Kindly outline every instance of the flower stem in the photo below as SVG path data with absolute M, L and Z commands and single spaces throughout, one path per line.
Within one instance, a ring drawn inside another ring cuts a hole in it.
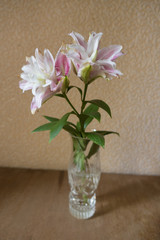
M 72 104 L 69 99 L 65 93 L 63 93 L 64 96 L 66 100 L 74 111 L 77 116 L 79 117 L 79 114 Z
M 81 114 L 83 113 L 83 110 L 85 106 L 85 99 L 88 87 L 88 84 L 85 84 L 84 93 L 82 101 Z

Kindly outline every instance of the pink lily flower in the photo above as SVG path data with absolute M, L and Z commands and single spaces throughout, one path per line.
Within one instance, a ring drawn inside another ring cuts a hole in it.
M 64 54 L 60 52 L 60 49 L 58 52 L 55 61 L 49 50 L 47 49 L 44 50 L 44 57 L 36 48 L 35 53 L 35 58 L 34 56 L 28 57 L 26 58 L 27 64 L 22 67 L 23 74 L 22 72 L 21 76 L 22 80 L 19 82 L 19 86 L 23 91 L 32 90 L 33 97 L 31 105 L 31 111 L 33 115 L 42 105 L 45 102 L 54 95 L 58 92 L 62 90 L 64 81 L 66 81 L 66 76 L 69 76 L 70 72 L 71 66 L 70 60 Z M 69 85 L 69 81 L 68 79 L 68 83 Z
M 86 82 L 86 79 L 84 79 L 84 74 L 85 72 L 85 77 L 87 77 L 87 82 L 90 82 L 99 77 L 107 78 L 111 78 L 114 76 L 118 76 L 123 74 L 120 71 L 116 69 L 116 66 L 115 59 L 124 54 L 120 51 L 122 50 L 122 46 L 118 45 L 112 45 L 108 47 L 100 49 L 99 48 L 99 43 L 102 36 L 102 33 L 98 33 L 92 32 L 89 37 L 88 42 L 84 40 L 83 36 L 78 33 L 74 32 L 68 34 L 73 38 L 74 42 L 73 44 L 67 45 L 67 49 L 68 49 L 67 55 L 72 61 L 77 74 L 82 80 Z

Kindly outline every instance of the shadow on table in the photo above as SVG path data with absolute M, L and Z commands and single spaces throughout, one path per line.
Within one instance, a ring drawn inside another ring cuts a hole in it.
M 142 204 L 146 202 L 148 200 L 155 197 L 156 196 L 160 196 L 160 177 L 150 177 L 152 176 L 147 177 L 145 176 L 143 180 L 143 177 L 137 177 L 141 179 L 136 179 L 136 176 L 132 181 L 124 184 L 118 183 L 119 186 L 114 186 L 114 185 L 110 183 L 112 185 L 111 189 L 114 189 L 110 191 L 106 189 L 107 193 L 101 194 L 102 193 L 97 194 L 97 211 L 94 217 L 97 217 L 105 214 L 120 208 L 125 207 L 137 204 Z M 102 192 L 104 192 L 103 185 L 102 188 Z M 121 179 L 120 177 L 119 182 Z

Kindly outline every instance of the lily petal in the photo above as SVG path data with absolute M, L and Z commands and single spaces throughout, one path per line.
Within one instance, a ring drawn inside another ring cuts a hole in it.
M 33 115 L 40 107 L 41 107 L 44 102 L 45 102 L 55 94 L 50 90 L 50 88 L 48 87 L 46 88 L 41 88 L 37 89 L 36 94 L 33 98 L 31 104 L 31 111 Z
M 53 71 L 54 67 L 54 60 L 52 55 L 48 49 L 45 49 L 44 52 L 44 62 L 46 69 L 47 72 L 49 73 Z
M 92 32 L 89 37 L 87 49 L 88 56 L 95 55 L 97 50 L 99 46 L 99 42 L 103 34 L 104 33 L 100 33 L 96 34 L 95 32 Z
M 78 44 L 85 48 L 86 50 L 87 48 L 87 44 L 84 39 L 84 37 L 80 34 L 76 32 L 72 32 L 68 35 L 70 35 L 76 43 L 77 44 Z
M 116 63 L 115 62 L 108 59 L 104 59 L 102 60 L 98 60 L 97 59 L 96 64 L 103 66 L 107 65 L 105 66 L 111 66 L 115 68 L 116 67 Z
M 113 60 L 119 56 L 123 55 L 121 54 L 123 53 L 120 53 L 122 49 L 122 46 L 120 45 L 112 45 L 106 48 L 103 48 L 99 50 L 97 55 L 97 59 L 108 59 Z
M 106 74 L 105 74 L 104 70 L 102 70 L 98 65 L 97 67 L 96 65 L 92 67 L 92 71 L 90 72 L 89 81 L 90 82 L 91 82 L 97 78 L 102 77 L 102 78 L 106 78 Z
M 64 54 L 60 52 L 59 52 L 57 56 L 56 55 L 55 66 L 57 74 L 57 75 L 61 75 L 66 76 L 64 75 L 69 75 L 71 68 L 71 63 L 69 58 Z
M 52 83 L 50 87 L 51 91 L 55 94 L 61 90 L 63 82 L 59 80 L 57 84 L 53 82 Z
M 39 51 L 37 47 L 35 50 L 35 55 L 37 62 L 41 69 L 44 69 L 45 68 L 44 59 L 42 55 Z

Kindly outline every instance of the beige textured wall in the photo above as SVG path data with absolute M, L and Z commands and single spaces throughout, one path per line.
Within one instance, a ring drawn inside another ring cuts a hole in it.
M 109 104 L 112 110 L 113 119 L 109 119 L 102 110 L 101 128 L 120 132 L 121 137 L 113 136 L 106 137 L 106 148 L 101 153 L 102 170 L 108 172 L 132 173 L 141 174 L 160 174 L 160 88 L 160 70 L 160 0 L 154 0 L 66 0 L 29 0 L 0 0 L 0 65 L 1 71 L 0 82 L 1 96 L 0 112 L 1 116 L 0 127 L 0 166 L 7 166 L 36 168 L 67 169 L 71 147 L 70 139 L 67 133 L 61 132 L 52 143 L 48 144 L 49 137 L 47 132 L 34 134 L 30 134 L 34 128 L 45 122 L 41 115 L 61 116 L 70 109 L 62 99 L 54 98 L 47 102 L 36 115 L 32 116 L 30 112 L 31 93 L 27 92 L 24 95 L 18 87 L 19 77 L 22 65 L 25 64 L 25 56 L 30 56 L 34 54 L 34 50 L 37 46 L 42 52 L 46 47 L 55 55 L 62 41 L 67 43 L 72 40 L 66 35 L 74 30 L 88 38 L 88 33 L 92 31 L 105 33 L 102 38 L 101 46 L 106 46 L 112 44 L 122 44 L 126 55 L 118 59 L 118 68 L 125 74 L 119 79 L 115 79 L 109 82 L 99 79 L 90 86 L 88 98 L 101 98 Z M 72 92 L 69 97 L 78 105 L 79 100 L 76 93 Z M 70 81 L 82 85 L 73 74 Z M 96 121 L 93 127 L 98 128 Z

